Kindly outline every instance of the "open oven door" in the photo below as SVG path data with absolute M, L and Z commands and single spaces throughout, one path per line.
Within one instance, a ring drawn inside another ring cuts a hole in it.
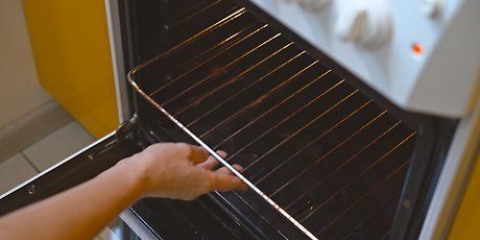
M 93 178 L 105 170 L 111 167 L 125 157 L 141 150 L 145 146 L 138 134 L 138 128 L 133 128 L 138 124 L 135 117 L 128 121 L 122 124 L 116 131 L 109 134 L 97 141 L 74 154 L 22 184 L 0 196 L 0 216 L 1 216 L 30 204 L 34 203 L 85 182 Z
M 120 160 L 122 155 L 118 147 L 118 142 L 114 133 L 108 135 L 76 153 L 52 167 L 48 169 L 6 193 L 0 197 L 0 216 L 51 196 L 82 183 L 92 178 L 114 165 Z
M 125 157 L 141 150 L 145 146 L 138 134 L 136 117 L 122 124 L 116 131 L 109 134 L 41 173 L 0 196 L 0 217 L 21 208 L 47 198 L 83 183 L 95 177 L 104 171 L 113 166 Z M 114 235 L 123 239 L 157 239 L 147 228 L 145 228 L 130 209 L 126 209 L 121 215 L 120 221 L 116 221 L 110 226 L 114 228 L 115 233 L 120 232 L 121 236 Z

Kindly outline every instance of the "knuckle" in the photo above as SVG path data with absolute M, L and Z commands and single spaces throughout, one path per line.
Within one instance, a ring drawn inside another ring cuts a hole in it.
M 169 146 L 169 143 L 157 143 L 149 146 L 142 152 L 144 152 L 150 155 L 155 155 L 164 150 L 164 148 Z
M 183 153 L 187 156 L 190 156 L 192 154 L 192 150 L 191 145 L 190 145 L 186 143 L 176 143 L 175 146 L 175 148 L 179 151 Z
M 175 143 L 175 145 L 177 148 L 186 149 L 184 148 L 189 148 L 190 146 L 189 144 L 182 142 L 178 142 L 180 143 Z

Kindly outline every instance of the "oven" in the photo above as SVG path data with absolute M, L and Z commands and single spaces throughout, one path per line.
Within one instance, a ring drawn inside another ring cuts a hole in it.
M 479 80 L 480 32 L 478 28 L 480 5 L 479 1 L 404 1 L 254 0 L 141 0 L 106 0 L 121 123 L 117 131 L 0 197 L 0 215 L 86 181 L 118 162 L 121 158 L 135 153 L 156 142 L 179 141 L 203 146 L 224 165 L 240 177 L 250 188 L 245 192 L 211 193 L 191 202 L 162 199 L 142 199 L 121 214 L 121 226 L 140 239 L 445 239 L 478 150 Z M 224 160 L 214 152 L 221 149 L 230 153 Z M 245 166 L 241 174 L 231 167 L 233 163 Z

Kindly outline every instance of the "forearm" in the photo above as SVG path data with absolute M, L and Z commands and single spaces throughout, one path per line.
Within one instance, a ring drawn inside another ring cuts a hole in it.
M 15 212 L 0 219 L 0 239 L 32 239 L 32 235 L 36 239 L 91 239 L 97 234 L 123 210 L 143 195 L 145 185 L 140 175 L 141 170 L 131 169 L 139 166 L 127 159 L 88 182 L 38 203 Z

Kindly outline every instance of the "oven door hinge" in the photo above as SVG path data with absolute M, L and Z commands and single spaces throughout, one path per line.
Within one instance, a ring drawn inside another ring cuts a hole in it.
M 116 133 L 116 137 L 118 146 L 122 154 L 123 158 L 130 156 L 144 149 L 152 144 L 152 140 L 148 138 L 141 126 L 140 121 L 137 115 L 135 115 L 128 120 L 124 122 L 117 128 Z

